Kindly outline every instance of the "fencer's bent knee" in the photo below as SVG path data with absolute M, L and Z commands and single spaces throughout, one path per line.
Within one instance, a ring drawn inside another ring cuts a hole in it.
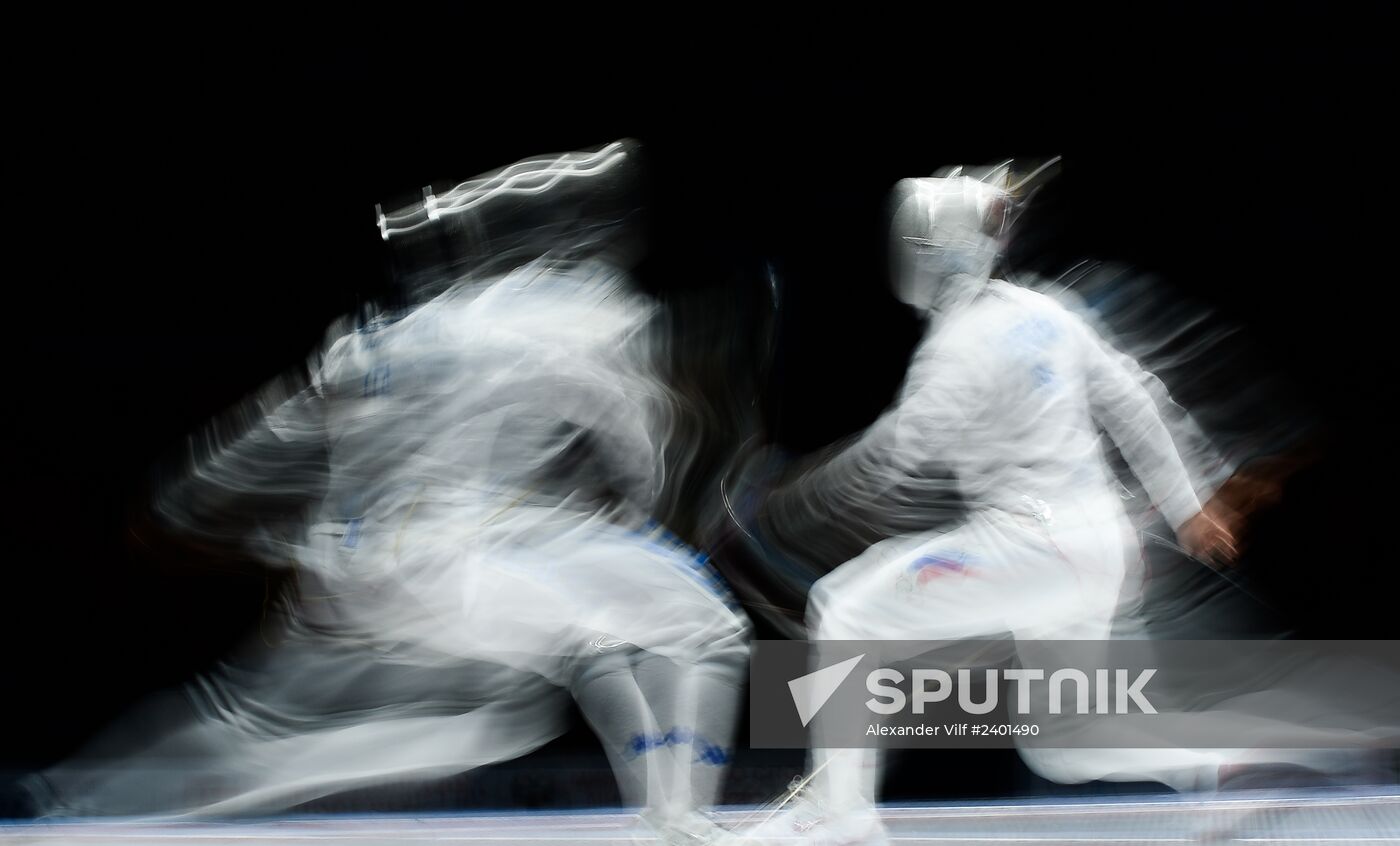
M 859 639 L 862 635 L 854 621 L 861 619 L 862 609 L 868 616 L 869 608 L 864 609 L 849 595 L 843 595 L 824 588 L 820 581 L 812 589 L 806 612 L 806 620 L 810 637 L 819 640 Z
M 731 667 L 741 669 L 748 664 L 749 654 L 750 629 L 745 621 L 727 629 L 706 642 L 701 651 L 700 660 L 708 665 Z
M 571 689 L 577 689 L 592 681 L 611 674 L 624 672 L 630 674 L 632 670 L 634 657 L 638 650 L 636 646 L 627 642 L 611 640 L 600 642 L 594 650 L 574 656 L 570 661 L 564 674 L 567 686 Z

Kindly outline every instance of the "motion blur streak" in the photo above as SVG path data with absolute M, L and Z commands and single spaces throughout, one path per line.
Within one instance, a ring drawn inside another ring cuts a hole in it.
M 1236 561 L 1241 513 L 1217 496 L 1240 462 L 1241 437 L 1223 454 L 1137 359 L 1105 338 L 1089 310 L 1060 286 L 1018 284 L 997 275 L 1018 211 L 1018 201 L 1009 164 L 980 169 L 949 167 L 933 177 L 901 179 L 894 188 L 887 232 L 893 293 L 923 317 L 924 331 L 894 403 L 861 434 L 824 455 L 791 467 L 769 449 L 739 463 L 731 509 L 757 559 L 798 576 L 806 560 L 831 571 L 812 582 L 804 620 L 820 668 L 836 664 L 845 641 L 958 641 L 1010 637 L 1023 667 L 1051 666 L 1056 642 L 1106 641 L 1131 629 L 1140 638 L 1144 575 L 1136 530 L 1149 518 L 1189 556 L 1220 568 Z M 1051 781 L 1151 780 L 1182 789 L 1212 789 L 1239 767 L 1302 766 L 1320 773 L 1345 769 L 1366 755 L 1323 753 L 1323 747 L 1383 748 L 1400 734 L 1392 709 L 1399 689 L 1392 674 L 1379 684 L 1385 711 L 1358 708 L 1350 689 L 1320 681 L 1332 667 L 1300 653 L 1292 678 L 1264 677 L 1250 670 L 1192 681 L 1177 712 L 1131 718 L 1121 732 L 1055 720 L 1053 737 L 1018 745 L 1027 767 Z M 876 749 L 847 749 L 828 709 L 812 722 L 811 793 L 750 833 L 756 843 L 800 834 L 804 842 L 884 842 L 883 825 L 875 811 L 881 763 Z M 1176 719 L 1216 726 L 1247 747 L 1273 731 L 1268 714 L 1293 727 L 1303 749 L 1167 748 L 1157 731 Z M 1155 324 L 1146 338 L 1128 347 L 1174 370 L 1203 356 L 1220 339 L 1196 333 L 1206 314 Z M 1145 495 L 1133 496 L 1118 479 L 1129 470 Z M 1375 685 L 1364 662 L 1343 675 Z M 1129 312 L 1123 332 L 1147 321 Z
M 447 774 L 521 755 L 560 734 L 570 692 L 609 753 L 624 800 L 661 830 L 705 825 L 694 809 L 713 803 L 727 762 L 747 651 L 746 622 L 709 566 L 653 518 L 663 493 L 690 453 L 671 441 L 688 409 L 657 377 L 669 325 L 628 277 L 638 253 L 635 143 L 618 141 L 599 150 L 525 161 L 379 220 L 400 272 L 402 308 L 386 308 L 335 327 L 305 376 L 289 376 L 205 431 L 186 470 L 162 480 L 154 506 L 160 521 L 186 537 L 294 568 L 298 590 L 280 604 L 275 634 L 164 700 L 148 702 L 77 758 L 48 770 L 32 789 L 48 797 L 48 813 L 157 814 L 225 813 L 282 808 L 355 785 Z

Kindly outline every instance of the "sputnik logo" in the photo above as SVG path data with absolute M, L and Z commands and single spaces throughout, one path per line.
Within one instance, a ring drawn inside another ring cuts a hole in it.
M 807 726 L 864 657 L 862 654 L 789 681 L 788 685 L 803 726 Z

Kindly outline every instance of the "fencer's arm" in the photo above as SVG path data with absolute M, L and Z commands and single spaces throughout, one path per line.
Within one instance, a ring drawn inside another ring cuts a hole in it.
M 1107 432 L 1159 511 L 1176 532 L 1202 510 L 1184 462 L 1151 395 L 1142 383 L 1140 368 L 1133 359 L 1109 347 L 1086 325 L 1081 323 L 1087 359 L 1086 384 L 1093 417 Z
M 260 527 L 287 520 L 290 513 L 323 496 L 328 477 L 323 399 L 315 384 L 293 394 L 266 412 L 267 398 L 249 400 L 204 428 L 191 442 L 185 466 L 157 480 L 152 505 L 154 516 L 163 527 L 190 540 L 222 548 L 243 548 Z
M 551 410 L 587 436 L 590 448 L 601 461 L 613 489 L 639 508 L 648 511 L 658 498 L 664 477 L 661 454 L 651 428 L 653 415 L 649 405 L 656 400 L 647 393 L 656 386 L 609 367 L 591 366 L 589 360 L 575 360 L 565 367 L 556 362 L 556 370 L 544 371 L 529 381 L 525 389 L 529 394 L 549 400 Z
M 874 504 L 893 496 L 909 480 L 923 478 L 966 434 L 986 400 L 986 384 L 979 379 L 975 363 L 946 348 L 923 348 L 917 353 L 898 401 L 867 429 L 828 460 L 776 492 L 770 510 L 793 511 L 802 507 L 842 519 L 853 506 Z

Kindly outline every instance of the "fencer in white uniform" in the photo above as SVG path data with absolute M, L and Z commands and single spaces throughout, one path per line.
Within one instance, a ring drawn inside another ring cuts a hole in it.
M 434 217 L 387 216 L 386 237 L 443 220 L 449 234 L 507 231 L 516 253 L 457 274 L 426 302 L 333 334 L 306 387 L 278 403 L 236 439 L 214 444 L 158 502 L 163 520 L 196 539 L 233 542 L 269 561 L 293 561 L 301 588 L 270 648 L 202 677 L 185 691 L 193 716 L 125 729 L 152 732 L 119 761 L 78 758 L 47 771 L 45 784 L 55 812 L 121 814 L 234 813 L 282 808 L 346 788 L 457 772 L 525 753 L 559 734 L 569 691 L 603 742 L 625 801 L 673 842 L 708 836 L 710 824 L 696 811 L 715 802 L 730 752 L 747 652 L 747 622 L 705 562 L 650 519 L 667 479 L 664 451 L 679 405 L 652 369 L 658 308 L 630 284 L 614 230 L 623 215 L 563 217 L 632 164 L 633 148 L 615 143 L 595 152 L 520 163 L 434 198 Z M 515 216 L 524 202 L 531 230 L 512 230 L 487 214 L 494 202 Z M 252 526 L 234 528 L 233 508 Z
M 817 582 L 810 595 L 806 621 L 813 640 L 959 640 L 1013 634 L 1019 643 L 1045 639 L 1107 639 L 1137 548 L 1099 438 L 1102 427 L 1186 547 L 1203 556 L 1230 558 L 1235 550 L 1230 533 L 1207 514 L 1135 363 L 1107 346 L 1084 322 L 1049 297 L 990 277 L 999 254 L 1009 197 L 997 186 L 965 175 L 902 180 L 897 187 L 892 230 L 893 271 L 898 297 L 928 314 L 928 326 L 896 403 L 859 438 L 829 461 L 772 494 L 769 512 L 840 517 L 852 504 L 869 505 L 915 479 L 952 472 L 967 515 L 950 531 L 901 536 L 878 543 Z M 817 749 L 813 752 L 810 799 L 754 833 L 755 837 L 801 829 L 811 842 L 878 843 L 885 838 L 874 810 L 880 758 L 873 749 Z M 1105 776 L 1104 765 L 1026 749 L 1028 764 L 1050 777 L 1070 782 Z M 1189 753 L 1157 763 L 1165 769 L 1209 765 L 1201 756 Z M 818 714 L 813 745 L 821 746 L 824 722 Z

